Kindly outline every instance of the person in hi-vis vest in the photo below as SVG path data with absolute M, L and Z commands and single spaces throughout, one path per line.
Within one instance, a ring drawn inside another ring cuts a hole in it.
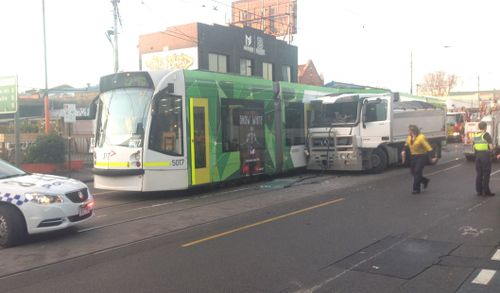
M 492 152 L 493 148 L 492 139 L 490 135 L 486 130 L 487 126 L 486 122 L 482 121 L 479 125 L 480 132 L 475 134 L 474 135 L 473 143 L 475 154 L 476 182 L 475 184 L 477 195 L 483 195 L 492 196 L 496 193 L 492 193 L 489 187 L 490 176 L 491 170 Z

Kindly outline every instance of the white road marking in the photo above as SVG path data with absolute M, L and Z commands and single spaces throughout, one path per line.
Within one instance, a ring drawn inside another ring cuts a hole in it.
M 163 203 L 151 205 L 152 208 L 161 206 L 168 205 L 172 204 L 174 202 L 165 202 L 167 203 Z
M 497 249 L 496 253 L 491 257 L 491 260 L 498 261 L 500 261 L 500 249 Z
M 92 193 L 92 195 L 101 195 L 105 194 L 114 193 L 118 191 L 103 191 L 105 192 Z
M 482 269 L 480 272 L 472 282 L 474 284 L 487 285 L 491 280 L 496 273 L 496 272 L 497 271 L 493 270 Z
M 492 176 L 500 172 L 500 170 L 498 170 L 494 172 L 489 175 Z
M 458 167 L 462 166 L 462 164 L 457 164 L 459 165 L 456 165 L 440 170 L 430 173 L 424 175 L 426 176 L 430 176 L 444 172 Z

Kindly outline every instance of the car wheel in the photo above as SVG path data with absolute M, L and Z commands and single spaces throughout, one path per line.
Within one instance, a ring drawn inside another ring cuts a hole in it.
M 4 205 L 0 205 L 0 247 L 10 247 L 19 244 L 22 240 L 26 234 L 26 230 L 23 218 L 15 208 L 8 206 Z

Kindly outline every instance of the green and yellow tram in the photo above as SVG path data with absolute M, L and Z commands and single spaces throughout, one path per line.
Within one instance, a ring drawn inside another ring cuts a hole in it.
M 349 92 L 353 90 L 302 85 L 227 74 L 198 71 L 175 70 L 155 72 L 130 72 L 118 73 L 102 77 L 100 81 L 100 93 L 97 101 L 96 134 L 94 150 L 94 184 L 96 188 L 119 190 L 144 191 L 177 190 L 262 174 L 276 174 L 306 166 L 306 158 L 304 152 L 306 137 L 308 101 L 325 94 Z

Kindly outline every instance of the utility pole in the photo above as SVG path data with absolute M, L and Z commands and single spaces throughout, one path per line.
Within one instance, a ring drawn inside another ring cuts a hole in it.
M 118 4 L 121 0 L 112 0 L 113 7 L 114 23 L 114 47 L 113 45 L 114 53 L 114 73 L 118 72 L 119 67 L 118 50 L 118 27 L 119 15 Z
M 413 94 L 413 50 L 411 50 L 410 55 L 410 94 Z
M 478 73 L 477 80 L 477 93 L 479 108 L 481 105 L 480 90 L 480 76 Z
M 45 134 L 48 134 L 50 130 L 50 120 L 49 103 L 48 90 L 47 57 L 46 32 L 45 19 L 45 2 L 46 1 L 42 0 L 42 8 L 43 30 L 43 36 L 44 56 L 44 60 L 45 82 L 45 89 L 43 98 L 44 100 L 44 106 Z

